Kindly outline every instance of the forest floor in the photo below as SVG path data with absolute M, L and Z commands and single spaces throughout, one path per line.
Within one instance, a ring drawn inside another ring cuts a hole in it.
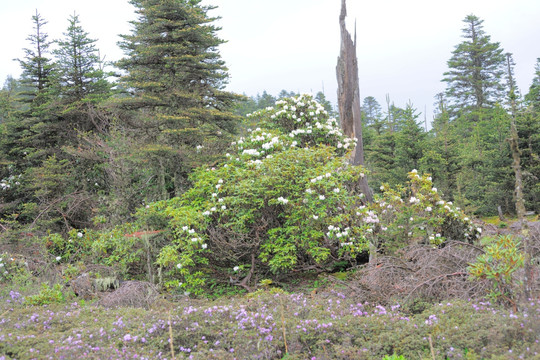
M 411 247 L 398 258 L 381 258 L 375 267 L 366 266 L 341 273 L 313 275 L 295 279 L 279 286 L 268 285 L 252 293 L 232 292 L 213 299 L 201 299 L 152 293 L 152 288 L 131 281 L 130 293 L 116 291 L 118 301 L 106 304 L 102 299 L 116 292 L 106 293 L 88 300 L 75 296 L 69 287 L 39 287 L 38 279 L 19 280 L 16 285 L 2 284 L 0 291 L 0 359 L 320 359 L 540 359 L 540 298 L 521 300 L 517 297 L 514 305 L 504 301 L 471 296 L 486 289 L 489 283 L 475 282 L 462 275 L 468 259 L 478 253 L 473 246 L 457 242 L 441 249 Z M 516 230 L 509 224 L 509 231 Z

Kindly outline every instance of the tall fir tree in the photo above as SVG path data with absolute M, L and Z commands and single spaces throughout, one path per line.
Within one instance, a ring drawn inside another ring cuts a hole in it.
M 382 111 L 382 107 L 373 96 L 368 96 L 363 99 L 362 108 L 362 123 L 373 128 L 379 136 L 380 135 L 384 126 L 383 116 Z
M 449 70 L 444 73 L 443 81 L 447 83 L 446 95 L 450 102 L 450 109 L 454 113 L 461 113 L 493 106 L 498 101 L 503 100 L 505 96 L 504 87 L 501 80 L 505 72 L 505 58 L 503 51 L 498 42 L 491 42 L 490 36 L 486 34 L 483 28 L 483 21 L 474 15 L 467 15 L 463 21 L 467 25 L 462 29 L 464 41 L 456 46 L 448 63 Z
M 110 87 L 101 68 L 94 42 L 82 28 L 76 15 L 69 18 L 69 26 L 62 40 L 57 41 L 59 47 L 53 53 L 57 57 L 55 62 L 47 56 L 48 42 L 43 27 L 46 22 L 37 14 L 33 17 L 35 33 L 28 38 L 33 46 L 25 51 L 26 57 L 19 61 L 23 71 L 23 87 L 22 98 L 27 104 L 11 123 L 7 130 L 13 140 L 8 145 L 15 175 L 22 176 L 17 193 L 18 199 L 10 204 L 2 216 L 9 216 L 9 212 L 19 213 L 17 220 L 19 224 L 29 224 L 35 230 L 68 230 L 72 227 L 88 227 L 95 203 L 96 188 L 87 181 L 88 175 L 94 172 L 95 164 L 73 156 L 76 152 L 65 151 L 70 148 L 75 149 L 79 146 L 79 135 L 89 132 L 96 132 L 99 128 L 92 118 L 96 104 L 110 96 Z
M 523 169 L 524 195 L 527 209 L 540 213 L 540 58 L 538 58 L 535 67 L 535 73 L 528 92 L 525 96 L 526 109 L 522 109 L 516 118 L 516 123 L 518 134 L 522 165 Z
M 330 117 L 337 117 L 338 115 L 334 109 L 330 101 L 326 98 L 325 94 L 321 91 L 319 91 L 315 96 L 315 100 L 321 104 L 327 112 L 328 113 Z M 293 93 L 290 97 L 298 95 Z
M 33 31 L 27 38 L 31 46 L 23 49 L 26 57 L 17 60 L 22 70 L 21 80 L 17 82 L 12 82 L 10 87 L 11 99 L 16 98 L 22 106 L 10 102 L 9 115 L 4 120 L 0 142 L 0 148 L 2 167 L 0 172 L 2 177 L 16 178 L 18 184 L 26 184 L 24 176 L 31 167 L 39 164 L 40 160 L 33 156 L 39 152 L 40 141 L 34 137 L 39 132 L 39 126 L 42 122 L 44 113 L 40 112 L 48 101 L 52 75 L 54 71 L 54 63 L 49 52 L 50 42 L 44 28 L 47 23 L 37 11 L 32 17 Z M 3 193 L 0 209 L 0 220 L 10 218 L 13 213 L 21 213 L 21 204 L 32 202 L 31 190 L 23 186 L 14 187 Z
M 422 159 L 420 161 L 420 171 L 432 174 L 434 183 L 440 191 L 448 199 L 453 201 L 456 193 L 457 175 L 460 168 L 459 153 L 459 139 L 453 131 L 453 124 L 450 120 L 450 116 L 448 111 L 443 92 L 437 95 L 437 109 L 432 128 L 426 139 L 426 144 Z
M 266 91 L 265 89 L 261 95 L 257 94 L 256 99 L 258 108 L 261 109 L 274 106 L 277 99 Z M 286 97 L 290 94 L 284 90 L 279 94 L 285 97 Z
M 24 59 L 17 59 L 22 69 L 21 82 L 26 91 L 21 91 L 22 101 L 31 102 L 35 100 L 49 87 L 54 69 L 54 64 L 53 60 L 50 56 L 49 48 L 52 42 L 48 40 L 48 34 L 44 31 L 44 27 L 47 23 L 36 9 L 36 14 L 31 17 L 34 24 L 34 32 L 26 38 L 32 46 L 24 49 L 25 55 Z
M 125 74 L 122 79 L 125 88 L 129 90 L 132 96 L 122 101 L 121 108 L 128 112 L 120 118 L 130 118 L 125 127 L 144 144 L 138 150 L 142 162 L 155 167 L 157 192 L 149 195 L 147 200 L 163 199 L 182 193 L 188 186 L 187 177 L 193 167 L 213 161 L 224 153 L 229 140 L 228 134 L 234 131 L 239 118 L 232 112 L 232 107 L 239 96 L 223 90 L 228 78 L 227 69 L 218 52 L 218 46 L 224 42 L 215 35 L 219 28 L 211 24 L 216 19 L 207 15 L 214 7 L 201 5 L 201 0 L 132 0 L 131 4 L 135 6 L 139 18 L 132 22 L 133 29 L 130 35 L 123 35 L 120 45 L 127 55 L 116 64 Z
M 423 156 L 425 144 L 426 134 L 423 128 L 418 124 L 417 120 L 420 114 L 416 110 L 411 103 L 408 103 L 403 111 L 401 121 L 400 130 L 397 134 L 396 139 L 396 162 L 403 175 L 403 183 L 406 181 L 408 172 L 414 169 L 418 169 L 420 164 L 420 160 Z
M 0 124 L 8 122 L 19 108 L 20 107 L 17 100 L 17 94 L 21 91 L 17 90 L 21 87 L 20 81 L 16 80 L 12 76 L 8 76 L 5 81 L 4 85 L 0 91 Z
M 26 38 L 31 46 L 23 49 L 25 54 L 24 59 L 16 59 L 20 64 L 22 72 L 18 94 L 19 100 L 26 104 L 9 125 L 8 135 L 10 139 L 7 151 L 12 159 L 18 172 L 22 172 L 25 168 L 36 164 L 40 159 L 34 160 L 33 155 L 39 152 L 39 148 L 43 146 L 43 139 L 48 135 L 43 135 L 40 126 L 48 115 L 47 106 L 51 99 L 51 92 L 55 70 L 54 60 L 51 56 L 49 49 L 52 42 L 48 40 L 48 35 L 45 31 L 46 20 L 36 10 L 36 14 L 32 16 L 33 32 Z
M 535 75 L 529 88 L 529 91 L 525 97 L 526 103 L 532 107 L 536 112 L 540 113 L 540 58 L 538 58 L 535 67 Z
M 111 96 L 111 84 L 106 80 L 107 75 L 104 71 L 104 65 L 99 55 L 99 51 L 96 46 L 97 40 L 90 38 L 88 33 L 82 28 L 78 14 L 73 14 L 68 19 L 68 26 L 63 38 L 57 41 L 58 48 L 54 52 L 57 58 L 57 66 L 58 70 L 57 81 L 59 100 L 56 104 L 62 117 L 66 122 L 71 136 L 72 144 L 76 143 L 75 139 L 79 132 L 94 131 L 105 133 L 108 125 L 96 120 L 95 114 L 95 106 Z

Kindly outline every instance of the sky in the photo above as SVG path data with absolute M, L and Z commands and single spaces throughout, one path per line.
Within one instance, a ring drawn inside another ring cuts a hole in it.
M 396 106 L 403 107 L 410 101 L 429 123 L 432 118 L 435 95 L 446 88 L 441 81 L 452 51 L 462 40 L 463 18 L 472 13 L 484 21 L 484 31 L 507 52 L 511 52 L 516 63 L 515 76 L 522 93 L 526 93 L 534 75 L 534 66 L 540 53 L 540 0 L 406 0 L 390 0 L 370 1 L 348 0 L 347 28 L 353 33 L 356 25 L 360 91 L 360 97 L 374 96 L 384 109 L 387 95 Z M 339 19 L 341 0 L 203 0 L 204 4 L 218 6 L 208 14 L 222 18 L 216 22 L 222 29 L 216 34 L 227 42 L 220 46 L 219 51 L 229 70 L 228 90 L 253 96 L 266 91 L 275 96 L 282 90 L 314 94 L 321 91 L 335 104 L 337 88 L 335 69 L 340 46 Z M 31 18 L 37 9 L 48 23 L 45 28 L 50 40 L 61 38 L 68 25 L 68 16 L 78 13 L 83 28 L 95 39 L 102 55 L 108 61 L 120 59 L 123 54 L 117 46 L 118 34 L 128 34 L 131 28 L 129 21 L 135 19 L 133 8 L 126 0 L 0 0 L 0 82 L 4 81 L 7 75 L 20 76 L 20 66 L 13 58 L 24 58 L 23 48 L 30 46 L 26 38 L 33 31 Z

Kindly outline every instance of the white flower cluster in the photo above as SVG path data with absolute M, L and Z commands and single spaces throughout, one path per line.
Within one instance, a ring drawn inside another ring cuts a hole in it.
M 417 204 L 420 203 L 420 200 L 413 196 L 409 199 L 409 203 L 413 204 Z
M 214 204 L 217 206 L 213 206 L 208 210 L 204 211 L 203 214 L 205 216 L 209 216 L 214 212 L 218 211 L 218 209 L 225 210 L 227 209 L 227 207 L 224 203 L 224 199 L 223 198 L 219 198 L 218 193 L 212 193 L 211 196 L 212 199 L 216 199 L 218 204 Z M 223 183 L 223 179 L 218 179 L 218 183 L 215 187 L 217 188 L 215 189 L 220 189 Z
M 203 240 L 200 236 L 196 236 L 196 230 L 191 228 L 187 226 L 183 226 L 182 229 L 185 233 L 186 232 L 191 235 L 195 235 L 194 236 L 190 238 L 191 243 L 201 243 L 201 245 L 202 249 L 206 249 L 207 248 L 207 244 L 202 242 L 204 241 Z M 176 266 L 180 269 L 182 265 L 180 264 L 179 264 Z
M 339 226 L 329 225 L 328 227 L 328 231 L 326 234 L 329 238 L 334 236 L 341 241 L 341 246 L 345 246 L 344 244 L 348 245 L 352 245 L 352 243 L 346 243 L 345 241 L 349 235 L 350 228 L 348 227 L 343 230 L 341 230 Z
M 242 158 L 236 158 L 236 161 L 241 161 L 242 159 L 248 164 L 254 164 L 258 166 L 262 163 L 261 159 L 266 158 L 270 158 L 272 157 L 271 153 L 280 150 L 284 144 L 280 136 L 275 132 L 268 131 L 266 132 L 258 128 L 250 132 L 251 134 L 246 138 L 240 138 L 237 142 L 233 142 L 230 146 L 236 146 Z M 234 158 L 228 153 L 225 155 L 231 160 Z M 259 159 L 250 159 L 254 157 Z
M 270 112 L 272 121 L 288 130 L 288 139 L 297 139 L 291 142 L 283 139 L 284 144 L 293 147 L 300 145 L 303 146 L 310 142 L 320 141 L 325 138 L 327 144 L 336 146 L 339 149 L 347 149 L 355 146 L 357 139 L 352 139 L 345 136 L 342 131 L 337 120 L 333 118 L 329 118 L 327 113 L 323 106 L 313 99 L 311 95 L 304 94 L 295 97 L 283 99 L 276 102 L 275 108 L 270 108 L 248 115 L 251 116 L 261 115 Z M 261 137 L 257 137 L 251 140 L 255 140 L 262 141 Z M 240 141 L 237 143 L 243 146 Z
M 0 188 L 3 190 L 7 190 L 11 188 L 11 186 L 4 178 L 0 183 Z
M 310 180 L 312 182 L 310 183 L 315 183 L 319 181 L 321 181 L 325 178 L 329 178 L 333 175 L 331 173 L 327 173 L 323 175 L 320 175 Z
M 432 242 L 440 242 L 441 237 L 442 237 L 440 233 L 436 233 L 438 234 L 432 235 L 429 236 L 429 240 Z
M 298 129 L 293 130 L 289 133 L 289 137 L 293 138 L 298 135 L 303 134 L 310 134 L 312 133 L 312 129 L 306 129 L 300 128 Z
M 247 150 L 243 150 L 242 154 L 246 155 L 255 156 L 257 157 L 261 155 L 260 152 L 255 149 L 245 149 Z
M 286 204 L 290 201 L 289 200 L 285 198 L 281 197 L 280 196 L 277 200 L 279 203 Z
M 8 272 L 9 271 L 5 270 L 5 264 L 3 262 L 3 258 L 4 257 L 0 258 L 0 271 L 4 270 L 3 271 L 2 274 L 7 276 Z M 11 261 L 14 261 L 13 257 L 12 259 L 11 257 Z
M 12 186 L 16 185 L 20 185 L 20 183 L 18 180 L 21 176 L 22 175 L 18 175 L 18 177 L 12 175 L 5 179 L 0 180 L 0 189 L 3 190 L 8 190 L 13 187 Z
M 275 136 L 277 137 L 273 137 L 270 142 L 262 144 L 262 148 L 266 150 L 268 150 L 274 147 L 275 145 L 280 143 L 279 138 L 279 137 Z
M 366 215 L 363 219 L 364 222 L 368 224 L 375 224 L 380 222 L 380 221 L 377 215 L 374 211 L 370 210 L 368 211 L 367 211 L 365 215 Z

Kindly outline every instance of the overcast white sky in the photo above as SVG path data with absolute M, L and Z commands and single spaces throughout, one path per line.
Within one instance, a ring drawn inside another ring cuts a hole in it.
M 386 93 L 397 106 L 404 106 L 410 100 L 421 113 L 427 108 L 427 118 L 431 121 L 434 96 L 446 86 L 441 81 L 453 48 L 462 41 L 463 17 L 472 13 L 484 20 L 484 29 L 494 42 L 500 42 L 505 51 L 514 53 L 516 77 L 522 92 L 526 93 L 533 77 L 535 60 L 540 57 L 540 0 L 407 0 L 393 0 L 369 1 L 349 0 L 347 23 L 352 31 L 356 19 L 361 97 L 374 96 L 384 108 Z M 338 19 L 341 0 L 204 0 L 205 3 L 219 6 L 210 15 L 223 17 L 218 23 L 223 29 L 217 35 L 228 41 L 219 50 L 229 69 L 230 79 L 229 90 L 254 96 L 264 90 L 275 96 L 283 89 L 290 91 L 315 93 L 322 90 L 331 101 L 335 103 L 337 86 L 335 68 L 340 44 Z M 74 11 L 79 14 L 82 26 L 94 38 L 98 39 L 98 46 L 107 60 L 116 60 L 123 55 L 116 45 L 118 34 L 128 33 L 130 29 L 129 20 L 134 19 L 133 9 L 127 0 L 0 0 L 0 81 L 3 82 L 7 75 L 20 76 L 20 67 L 11 59 L 24 57 L 22 48 L 30 46 L 25 39 L 32 31 L 31 17 L 37 9 L 49 23 L 45 29 L 51 39 L 60 38 L 68 25 L 67 19 Z

